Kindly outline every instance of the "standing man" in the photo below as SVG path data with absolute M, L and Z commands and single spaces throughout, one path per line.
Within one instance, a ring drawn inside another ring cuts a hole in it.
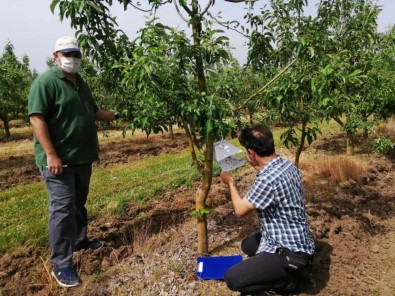
M 93 162 L 99 159 L 98 153 L 99 149 L 95 120 L 110 121 L 117 119 L 116 113 L 101 110 L 96 105 L 88 86 L 81 76 L 77 73 L 80 68 L 82 55 L 75 38 L 71 37 L 61 37 L 56 42 L 53 56 L 56 63 L 54 67 L 41 75 L 33 82 L 29 94 L 28 113 L 34 136 L 34 146 L 36 163 L 44 180 L 49 196 L 50 203 L 49 210 L 49 237 L 53 270 L 51 274 L 62 287 L 72 287 L 79 284 L 79 279 L 72 266 L 72 260 L 73 252 L 82 249 L 99 249 L 105 244 L 101 241 L 93 241 L 87 239 L 87 210 L 85 206 L 88 194 Z
M 301 283 L 309 277 L 309 267 L 315 248 L 313 239 L 308 228 L 303 197 L 302 182 L 297 168 L 290 162 L 277 155 L 276 156 L 272 132 L 266 127 L 262 126 L 257 126 L 243 129 L 239 137 L 239 141 L 246 150 L 246 156 L 248 163 L 258 171 L 257 176 L 251 188 L 245 197 L 241 197 L 231 175 L 227 172 L 222 172 L 220 177 L 223 182 L 229 186 L 233 206 L 238 217 L 242 217 L 254 211 L 258 214 L 260 225 L 260 231 L 249 236 L 242 241 L 241 249 L 251 258 L 249 258 L 231 268 L 225 273 L 225 281 L 230 290 L 239 291 L 244 295 L 261 291 L 290 292 L 297 291 Z

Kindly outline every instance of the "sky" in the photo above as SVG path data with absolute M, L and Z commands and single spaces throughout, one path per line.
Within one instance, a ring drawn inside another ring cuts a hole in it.
M 20 61 L 25 54 L 30 58 L 30 67 L 40 73 L 47 69 L 46 61 L 52 54 L 55 42 L 58 37 L 68 35 L 74 36 L 75 31 L 70 28 L 70 19 L 65 19 L 61 23 L 57 10 L 53 15 L 50 9 L 51 0 L 0 0 L 0 54 L 2 54 L 6 43 L 9 42 L 14 46 L 14 50 Z M 125 31 L 132 40 L 135 36 L 138 29 L 144 26 L 145 19 L 143 14 L 130 7 L 127 11 L 123 11 L 117 0 L 113 0 L 114 4 L 111 8 L 111 14 L 117 17 L 119 27 Z M 232 3 L 221 0 L 217 0 L 213 10 L 210 10 L 214 15 L 221 10 L 222 20 L 237 20 L 241 22 L 248 9 L 245 3 Z M 159 15 L 161 22 L 183 30 L 190 35 L 190 30 L 176 12 L 173 4 L 168 4 L 159 9 Z M 395 0 L 378 0 L 377 2 L 383 9 L 378 18 L 378 28 L 380 32 L 384 31 L 391 25 L 395 23 L 394 15 L 395 9 Z M 240 62 L 245 63 L 247 50 L 245 43 L 245 39 L 231 30 L 225 34 L 230 38 L 230 42 L 233 48 L 233 53 Z M 269 1 L 265 0 L 260 0 L 255 3 L 255 7 L 263 6 Z M 319 0 L 309 0 L 312 11 L 314 11 L 314 5 Z

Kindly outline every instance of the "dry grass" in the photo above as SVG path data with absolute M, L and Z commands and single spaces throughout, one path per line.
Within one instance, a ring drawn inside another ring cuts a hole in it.
M 393 141 L 395 141 L 395 117 L 392 118 L 387 120 L 380 124 L 376 130 L 375 133 L 379 135 L 383 135 L 389 138 Z
M 317 182 L 319 180 L 334 184 L 338 184 L 343 182 L 352 180 L 359 184 L 361 184 L 366 176 L 368 171 L 368 164 L 362 159 L 354 156 L 336 155 L 326 155 L 322 156 L 316 155 L 314 161 L 308 160 L 308 166 L 306 162 L 301 163 L 301 169 L 307 172 L 304 178 L 305 183 L 312 185 L 311 183 Z
M 162 231 L 160 231 L 156 234 L 152 234 L 151 221 L 147 219 L 142 225 L 137 228 L 133 229 L 133 249 L 135 253 L 151 254 L 155 252 L 156 249 L 163 245 L 162 240 L 162 236 L 161 238 Z

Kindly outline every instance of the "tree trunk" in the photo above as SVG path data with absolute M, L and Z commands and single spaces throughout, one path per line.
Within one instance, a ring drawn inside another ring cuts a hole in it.
M 204 153 L 204 157 L 205 161 L 204 164 L 204 168 L 202 172 L 202 178 L 201 189 L 197 193 L 195 202 L 197 211 L 203 210 L 206 206 L 206 202 L 211 186 L 212 181 L 213 163 L 213 136 L 211 132 L 206 141 L 206 149 Z M 197 255 L 208 255 L 208 243 L 207 222 L 207 218 L 205 214 L 201 216 L 203 217 L 197 219 L 198 248 Z
M 174 135 L 173 126 L 171 122 L 169 125 L 169 131 L 171 139 L 172 140 L 174 140 Z
M 349 155 L 353 155 L 354 153 L 354 134 L 351 132 L 347 131 L 346 144 L 346 154 Z
M 1 118 L 1 119 L 3 122 L 4 128 L 5 138 L 7 139 L 11 137 L 10 130 L 9 121 L 5 118 Z
M 212 178 L 213 156 L 213 144 L 214 140 L 213 133 L 211 130 L 208 135 L 205 141 L 204 162 L 204 168 L 201 170 L 202 180 L 201 188 L 196 195 L 195 203 L 197 212 L 205 209 L 206 202 L 211 186 Z M 194 56 L 195 62 L 195 67 L 197 78 L 198 89 L 201 94 L 207 93 L 206 80 L 204 69 L 204 65 L 201 50 L 200 42 L 202 30 L 201 18 L 192 20 L 192 28 L 193 44 L 195 48 Z M 208 245 L 207 222 L 206 214 L 203 215 L 197 219 L 198 249 L 198 255 L 204 255 L 208 254 Z M 192 0 L 192 7 L 191 16 L 194 18 L 199 15 L 199 6 L 197 0 Z
M 249 121 L 252 127 L 253 123 L 254 125 L 253 118 L 253 110 L 252 110 L 248 108 L 247 110 L 248 110 L 249 117 Z
M 368 140 L 369 136 L 369 132 L 368 129 L 364 129 L 363 136 L 363 138 L 365 141 Z
M 295 155 L 295 165 L 298 169 L 299 166 L 300 156 L 303 150 L 305 142 L 306 134 L 306 122 L 303 121 L 302 125 L 301 136 L 300 143 Z

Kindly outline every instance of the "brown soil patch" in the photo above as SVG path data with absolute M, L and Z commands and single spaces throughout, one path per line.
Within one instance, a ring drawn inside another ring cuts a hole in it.
M 100 162 L 93 164 L 98 167 L 104 167 L 111 165 L 130 162 L 145 158 L 149 156 L 156 156 L 165 153 L 174 153 L 184 150 L 188 145 L 186 137 L 180 133 L 175 133 L 173 140 L 167 135 L 152 135 L 148 138 L 144 136 L 136 137 L 136 139 L 117 142 L 110 142 L 100 146 Z M 30 152 L 19 156 L 10 156 L 5 159 L 1 159 L 0 168 L 0 189 L 5 189 L 17 185 L 33 182 L 40 180 L 40 175 L 34 161 L 33 148 Z
M 193 220 L 188 213 L 194 207 L 193 190 L 182 187 L 174 191 L 165 193 L 156 201 L 144 207 L 129 207 L 121 217 L 99 217 L 90 223 L 90 236 L 106 241 L 106 246 L 96 251 L 81 251 L 75 254 L 76 267 L 83 281 L 81 286 L 66 290 L 58 287 L 49 275 L 48 246 L 43 246 L 37 249 L 27 248 L 4 255 L 0 260 L 0 295 L 213 295 L 239 295 L 229 291 L 223 282 L 213 281 L 198 281 L 194 278 L 196 237 Z M 362 183 L 350 181 L 335 184 L 316 175 L 313 183 L 307 169 L 303 173 L 304 177 L 309 178 L 305 189 L 311 228 L 316 241 L 317 251 L 314 259 L 312 282 L 301 295 L 346 296 L 395 295 L 395 239 L 394 228 L 395 166 L 393 157 L 387 158 L 370 156 L 369 161 L 369 170 Z M 209 218 L 210 251 L 214 254 L 234 254 L 240 252 L 239 245 L 242 237 L 257 228 L 254 214 L 246 219 L 238 219 L 233 215 L 228 191 L 215 177 L 207 205 L 212 209 Z M 136 160 L 146 156 L 180 151 L 188 146 L 183 135 L 177 135 L 176 140 L 171 142 L 167 136 L 160 136 L 123 143 L 111 143 L 102 147 L 101 166 Z M 9 172 L 0 176 L 1 187 L 5 188 L 21 182 L 31 182 L 37 179 L 35 169 L 23 171 L 11 166 Z M 254 178 L 254 170 L 246 169 L 236 176 L 240 191 L 245 193 Z M 316 147 L 326 147 L 326 154 L 337 150 L 329 145 L 332 141 L 330 137 L 316 143 Z M 8 182 L 3 181 L 3 176 L 8 176 Z

